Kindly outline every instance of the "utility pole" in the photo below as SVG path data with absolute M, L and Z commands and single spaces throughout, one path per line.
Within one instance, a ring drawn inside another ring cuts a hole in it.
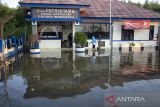
M 156 57 L 157 59 L 156 64 L 157 62 L 157 67 L 158 69 L 156 70 L 160 71 L 160 22 L 158 22 L 158 28 L 157 41 L 158 51 L 156 53 Z
M 109 3 L 110 7 L 109 5 L 110 9 L 110 22 L 109 20 L 110 26 L 110 47 L 112 50 L 113 46 L 113 42 L 112 29 L 112 0 L 110 0 L 110 5 Z
M 160 24 L 159 27 L 159 32 L 157 36 L 157 40 L 158 39 L 157 41 L 158 43 L 158 47 L 159 55 L 160 55 Z M 159 57 L 160 57 L 160 56 L 159 56 Z
M 109 1 L 110 13 L 110 17 L 109 21 L 110 27 L 110 51 L 109 62 L 109 66 L 108 79 L 108 83 L 110 83 L 110 80 L 112 68 L 112 53 L 113 45 L 113 41 L 112 28 L 112 0 Z

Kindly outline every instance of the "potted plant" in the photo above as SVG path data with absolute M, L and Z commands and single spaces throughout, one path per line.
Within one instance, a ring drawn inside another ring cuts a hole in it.
M 31 39 L 30 53 L 31 54 L 40 54 L 40 50 L 39 46 L 38 35 L 31 35 L 30 39 Z
M 144 51 L 144 43 L 140 43 L 141 49 L 141 51 Z
M 122 51 L 122 44 L 120 42 L 119 47 L 119 51 Z
M 76 46 L 75 51 L 78 52 L 85 52 L 85 48 L 84 47 L 87 41 L 87 37 L 85 33 L 81 32 L 76 32 L 75 35 L 75 42 Z
M 131 42 L 129 42 L 129 51 L 132 51 L 132 49 L 135 45 L 135 43 Z

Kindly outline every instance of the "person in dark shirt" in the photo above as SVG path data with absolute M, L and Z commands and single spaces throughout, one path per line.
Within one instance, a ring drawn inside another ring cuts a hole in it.
M 72 47 L 72 34 L 71 32 L 68 36 L 69 46 L 71 49 Z

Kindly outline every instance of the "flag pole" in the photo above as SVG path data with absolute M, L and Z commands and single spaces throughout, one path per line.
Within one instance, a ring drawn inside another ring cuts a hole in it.
M 110 23 L 109 21 L 110 25 L 110 47 L 112 50 L 113 46 L 113 42 L 112 31 L 112 5 L 111 0 L 110 1 Z
M 112 33 L 112 5 L 111 0 L 110 1 L 109 5 L 110 11 L 110 22 L 109 20 L 110 26 L 110 31 L 109 29 L 110 33 L 110 44 L 109 42 L 110 46 L 110 50 L 109 61 L 109 66 L 108 79 L 107 83 L 110 84 L 111 79 L 111 75 L 112 63 L 112 52 L 113 42 L 112 38 L 113 40 Z

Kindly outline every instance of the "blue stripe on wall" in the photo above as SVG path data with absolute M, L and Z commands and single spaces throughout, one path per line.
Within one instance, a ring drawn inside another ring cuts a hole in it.
M 32 21 L 80 21 L 80 19 L 78 18 L 31 18 Z

